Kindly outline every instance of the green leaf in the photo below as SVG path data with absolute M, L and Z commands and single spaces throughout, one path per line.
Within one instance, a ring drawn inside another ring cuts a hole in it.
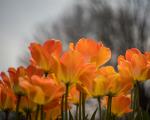
M 150 116 L 148 112 L 142 111 L 143 119 L 144 120 L 150 120 Z
M 95 120 L 96 113 L 98 109 L 97 107 L 93 114 L 90 120 Z
M 88 120 L 88 113 L 85 117 L 85 120 Z
M 73 116 L 70 110 L 69 111 L 69 120 L 73 120 Z

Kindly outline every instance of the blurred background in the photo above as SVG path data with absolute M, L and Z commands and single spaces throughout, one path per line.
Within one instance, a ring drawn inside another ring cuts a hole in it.
M 142 51 L 150 50 L 150 33 L 150 0 L 0 0 L 0 71 L 4 70 L 6 71 L 8 67 L 13 66 L 26 65 L 28 64 L 29 52 L 28 47 L 31 41 L 37 41 L 41 43 L 50 38 L 53 38 L 62 40 L 65 50 L 69 41 L 77 42 L 78 39 L 82 37 L 89 37 L 103 42 L 106 46 L 111 48 L 113 56 L 110 63 L 116 65 L 116 59 L 119 54 L 124 54 L 125 50 L 132 47 L 136 47 Z

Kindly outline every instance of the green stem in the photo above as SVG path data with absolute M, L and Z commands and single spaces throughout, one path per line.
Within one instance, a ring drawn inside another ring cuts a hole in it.
M 134 120 L 135 110 L 135 98 L 136 100 L 135 93 L 135 88 L 133 88 L 133 95 L 132 100 L 133 98 L 132 103 L 133 104 L 132 107 L 133 110 L 132 115 L 132 120 Z
M 146 108 L 146 109 L 147 114 L 150 107 L 150 105 L 149 102 Z
M 85 94 L 84 93 L 80 93 L 82 94 L 82 114 L 83 120 L 85 120 Z
M 67 109 L 68 105 L 68 92 L 69 84 L 66 84 L 66 88 L 65 101 L 65 119 L 68 120 L 68 113 Z
M 140 109 L 139 96 L 139 84 L 137 80 L 134 86 L 132 93 L 133 91 L 132 95 L 133 93 L 133 97 L 132 100 L 133 98 L 132 103 L 133 101 L 132 105 L 133 103 L 132 110 L 133 108 L 132 116 L 132 120 L 135 120 L 135 115 L 137 111 L 138 116 L 140 113 Z M 141 116 L 140 115 L 140 117 L 141 117 Z
M 38 120 L 38 117 L 40 109 L 40 105 L 38 103 L 37 106 L 35 116 L 35 120 Z
M 40 105 L 41 115 L 41 120 L 44 120 L 44 116 L 43 105 Z
M 112 96 L 109 95 L 108 98 L 107 109 L 106 120 L 111 120 L 111 108 L 112 100 Z
M 64 95 L 62 96 L 61 105 L 61 119 L 64 120 L 64 113 L 63 115 L 64 107 Z
M 137 110 L 137 114 L 140 115 L 140 120 L 143 120 L 143 115 L 140 105 L 140 91 L 138 90 L 140 90 L 139 86 L 140 88 L 139 84 L 140 85 L 138 81 L 137 82 L 137 88 L 136 92 L 137 96 L 137 104 L 136 108 Z
M 78 110 L 79 106 L 80 105 L 76 104 L 76 120 L 78 120 Z
M 8 120 L 9 113 L 9 109 L 6 109 L 4 110 L 5 114 L 5 120 Z
M 29 116 L 29 111 L 27 109 L 25 113 L 26 113 L 26 115 L 25 119 L 28 120 Z
M 21 95 L 18 95 L 17 98 L 16 111 L 16 119 L 19 120 L 19 108 L 21 99 Z
M 82 118 L 81 112 L 82 112 L 81 104 L 82 102 L 82 93 L 80 91 L 79 103 L 79 120 L 83 119 Z
M 32 112 L 28 107 L 25 111 L 26 115 L 25 119 L 26 118 L 25 120 L 31 120 L 31 112 Z
M 112 115 L 112 120 L 116 120 L 118 118 L 114 115 Z
M 29 115 L 29 120 L 32 120 L 32 117 L 30 112 Z
M 131 107 L 133 111 L 132 110 L 131 118 L 129 119 L 134 120 L 135 108 L 135 104 L 136 106 L 135 101 L 136 99 L 135 92 L 136 94 L 135 89 L 135 85 L 134 87 L 131 94 L 131 98 L 132 104 L 131 102 Z
M 99 110 L 99 116 L 100 120 L 102 120 L 102 118 L 101 115 L 102 117 L 101 113 L 102 109 L 101 111 L 101 100 L 100 96 L 96 99 L 98 100 Z

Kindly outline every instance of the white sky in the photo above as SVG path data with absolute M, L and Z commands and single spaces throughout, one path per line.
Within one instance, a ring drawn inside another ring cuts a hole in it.
M 11 66 L 18 66 L 18 59 L 21 54 L 24 50 L 24 49 L 28 49 L 29 41 L 29 40 L 34 32 L 35 28 L 36 25 L 47 20 L 51 20 L 52 21 L 58 17 L 64 12 L 62 11 L 71 5 L 73 4 L 72 0 L 0 0 L 0 71 L 5 71 Z

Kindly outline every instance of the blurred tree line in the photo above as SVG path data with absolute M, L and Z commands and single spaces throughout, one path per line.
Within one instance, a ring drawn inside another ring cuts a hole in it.
M 52 24 L 48 23 L 44 23 L 38 26 L 37 29 L 36 34 L 34 34 L 34 38 L 38 41 L 40 41 L 40 42 L 49 38 L 53 38 L 62 40 L 64 42 L 62 43 L 67 43 L 66 45 L 71 41 L 76 43 L 78 39 L 82 37 L 89 37 L 103 42 L 106 46 L 111 48 L 113 56 L 111 63 L 116 63 L 116 57 L 120 54 L 124 54 L 125 50 L 132 47 L 136 47 L 142 51 L 147 50 L 148 50 L 149 45 L 148 45 L 150 34 L 150 20 L 149 22 L 150 14 L 150 0 L 81 0 L 83 1 L 79 0 L 78 1 L 73 8 L 72 6 L 70 9 L 65 10 L 63 15 Z

